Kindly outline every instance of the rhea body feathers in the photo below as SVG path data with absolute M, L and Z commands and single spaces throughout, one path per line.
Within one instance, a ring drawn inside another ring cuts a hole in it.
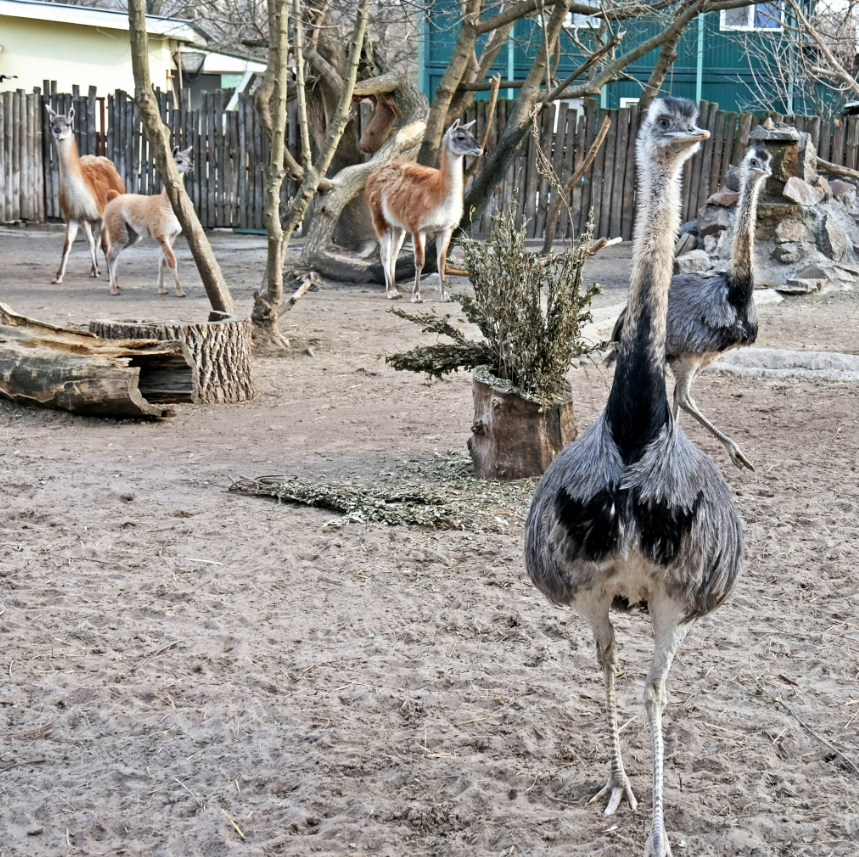
M 638 192 L 630 295 L 613 384 L 604 412 L 591 427 L 557 456 L 542 478 L 530 507 L 525 534 L 525 565 L 534 584 L 554 602 L 573 606 L 591 625 L 605 678 L 609 724 L 612 736 L 612 761 L 610 781 L 593 799 L 610 794 L 606 815 L 612 814 L 624 797 L 636 805 L 621 757 L 615 695 L 615 676 L 618 660 L 610 609 L 617 600 L 647 604 L 654 632 L 655 654 L 644 692 L 654 749 L 654 811 L 645 857 L 670 856 L 662 809 L 662 711 L 667 701 L 666 680 L 671 662 L 693 619 L 706 615 L 727 599 L 742 570 L 744 544 L 740 519 L 723 478 L 714 463 L 690 442 L 675 421 L 667 402 L 664 371 L 667 307 L 674 247 L 680 216 L 680 177 L 683 164 L 709 135 L 697 127 L 697 107 L 687 100 L 667 98 L 654 101 L 644 118 L 637 142 Z

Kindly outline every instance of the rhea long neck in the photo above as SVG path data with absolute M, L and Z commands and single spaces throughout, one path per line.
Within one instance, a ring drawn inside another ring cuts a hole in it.
M 680 221 L 680 173 L 685 159 L 675 159 L 669 163 L 647 162 L 649 157 L 639 152 L 638 202 L 633 251 L 633 264 L 627 308 L 615 375 L 606 410 L 606 416 L 615 442 L 626 464 L 636 461 L 670 418 L 666 395 L 665 358 L 667 303 L 673 268 L 674 248 Z
M 751 176 L 746 175 L 741 186 L 734 237 L 731 250 L 728 272 L 732 287 L 739 288 L 750 295 L 754 288 L 753 275 L 754 234 L 758 196 L 761 183 Z

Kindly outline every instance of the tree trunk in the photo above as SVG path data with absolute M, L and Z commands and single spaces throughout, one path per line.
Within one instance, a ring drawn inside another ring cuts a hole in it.
M 284 157 L 286 144 L 287 90 L 290 71 L 288 61 L 288 34 L 289 0 L 268 0 L 268 11 L 270 35 L 267 68 L 263 84 L 256 96 L 256 106 L 264 125 L 269 131 L 269 162 L 265 170 L 264 216 L 267 239 L 267 254 L 264 298 L 259 292 L 255 292 L 253 313 L 256 342 L 262 351 L 280 351 L 289 346 L 278 330 L 279 307 L 283 296 L 283 256 L 284 234 L 281 222 L 281 188 L 285 176 Z M 306 111 L 304 101 L 303 68 L 299 68 L 298 86 L 301 117 L 303 121 L 302 139 L 305 144 L 308 138 Z M 305 172 L 309 161 L 309 152 L 302 151 Z
M 159 418 L 173 415 L 172 409 L 164 405 L 168 402 L 190 401 L 193 388 L 193 372 L 180 343 L 159 342 L 148 339 L 105 341 L 92 334 L 60 328 L 18 315 L 0 303 L 0 395 L 19 403 L 69 411 L 77 414 L 118 418 L 136 417 Z
M 474 420 L 468 446 L 476 473 L 484 477 L 508 480 L 527 478 L 541 475 L 560 451 L 577 436 L 572 393 L 560 404 L 544 406 L 504 389 L 497 388 L 473 376 Z
M 474 55 L 474 50 L 478 34 L 478 25 L 483 4 L 482 0 L 465 0 L 460 31 L 450 60 L 433 96 L 433 102 L 427 121 L 427 128 L 418 157 L 419 163 L 433 167 L 437 166 L 439 148 L 448 118 L 448 111 L 454 99 L 459 85 L 468 71 L 469 65 Z
M 222 272 L 198 219 L 179 172 L 173 160 L 167 130 L 163 124 L 150 80 L 148 39 L 146 31 L 146 13 L 145 0 L 128 0 L 132 66 L 135 84 L 135 97 L 148 141 L 154 155 L 158 172 L 163 182 L 173 210 L 182 228 L 213 310 L 228 315 L 234 313 L 234 303 Z
M 89 323 L 89 330 L 107 340 L 134 339 L 177 341 L 181 343 L 185 357 L 192 370 L 192 388 L 190 401 L 203 404 L 220 404 L 242 402 L 253 398 L 255 394 L 252 372 L 251 339 L 251 323 L 249 319 L 230 318 L 220 321 L 200 324 L 173 322 L 162 323 L 142 320 L 96 320 Z

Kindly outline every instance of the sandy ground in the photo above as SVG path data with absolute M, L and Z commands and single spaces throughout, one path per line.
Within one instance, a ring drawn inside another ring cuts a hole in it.
M 651 808 L 650 743 L 641 698 L 651 650 L 649 625 L 642 615 L 617 616 L 622 665 L 619 692 L 626 766 L 641 806 L 607 819 L 587 802 L 609 773 L 602 684 L 589 634 L 574 614 L 546 603 L 523 575 L 521 518 L 512 516 L 505 536 L 338 523 L 334 514 L 225 493 L 232 476 L 280 473 L 366 479 L 383 469 L 418 467 L 438 453 L 463 452 L 471 420 L 470 380 L 463 374 L 441 384 L 389 370 L 377 355 L 423 340 L 418 329 L 386 313 L 381 288 L 325 286 L 302 299 L 284 325 L 303 342 L 295 356 L 257 361 L 257 400 L 226 407 L 178 406 L 176 418 L 157 424 L 88 419 L 0 403 L 0 466 L 5 506 L 0 523 L 0 855 L 445 855 L 641 855 Z M 748 541 L 747 574 L 729 604 L 694 627 L 672 671 L 666 721 L 666 821 L 675 855 L 848 857 L 859 854 L 859 775 L 813 733 L 859 762 L 859 597 L 856 580 L 859 491 L 859 406 L 856 385 L 738 379 L 716 374 L 700 379 L 695 395 L 702 410 L 739 442 L 758 472 L 738 472 L 715 441 L 685 420 L 686 431 L 721 465 L 741 507 Z M 94 317 L 205 318 L 207 305 L 184 245 L 178 256 L 189 299 L 155 294 L 156 252 L 144 246 L 122 256 L 123 297 L 111 299 L 106 281 L 89 281 L 84 243 L 78 243 L 64 286 L 49 286 L 61 250 L 59 232 L 0 230 L 0 299 L 19 311 L 56 323 L 83 323 Z M 761 346 L 857 352 L 859 293 L 795 300 L 761 310 Z M 262 240 L 220 232 L 213 240 L 237 301 L 247 308 L 262 269 Z M 610 378 L 594 368 L 571 372 L 581 427 L 603 408 Z M 629 253 L 621 247 L 592 260 L 591 274 L 606 286 L 601 304 L 622 300 Z

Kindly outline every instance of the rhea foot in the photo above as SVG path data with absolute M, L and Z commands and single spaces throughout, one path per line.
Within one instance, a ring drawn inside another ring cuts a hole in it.
M 607 784 L 590 799 L 589 803 L 593 803 L 603 798 L 606 794 L 610 794 L 608 804 L 604 812 L 605 817 L 613 816 L 625 795 L 633 811 L 637 810 L 637 800 L 634 795 L 628 778 L 624 771 L 619 773 L 613 773 Z
M 725 445 L 729 455 L 734 465 L 741 469 L 746 468 L 754 472 L 755 469 L 751 462 L 747 459 L 738 445 L 733 441 L 729 439 Z
M 423 303 L 423 300 L 419 293 L 412 296 L 411 302 L 419 304 Z
M 398 291 L 394 290 L 390 292 L 385 296 L 390 300 L 399 300 L 402 296 Z

